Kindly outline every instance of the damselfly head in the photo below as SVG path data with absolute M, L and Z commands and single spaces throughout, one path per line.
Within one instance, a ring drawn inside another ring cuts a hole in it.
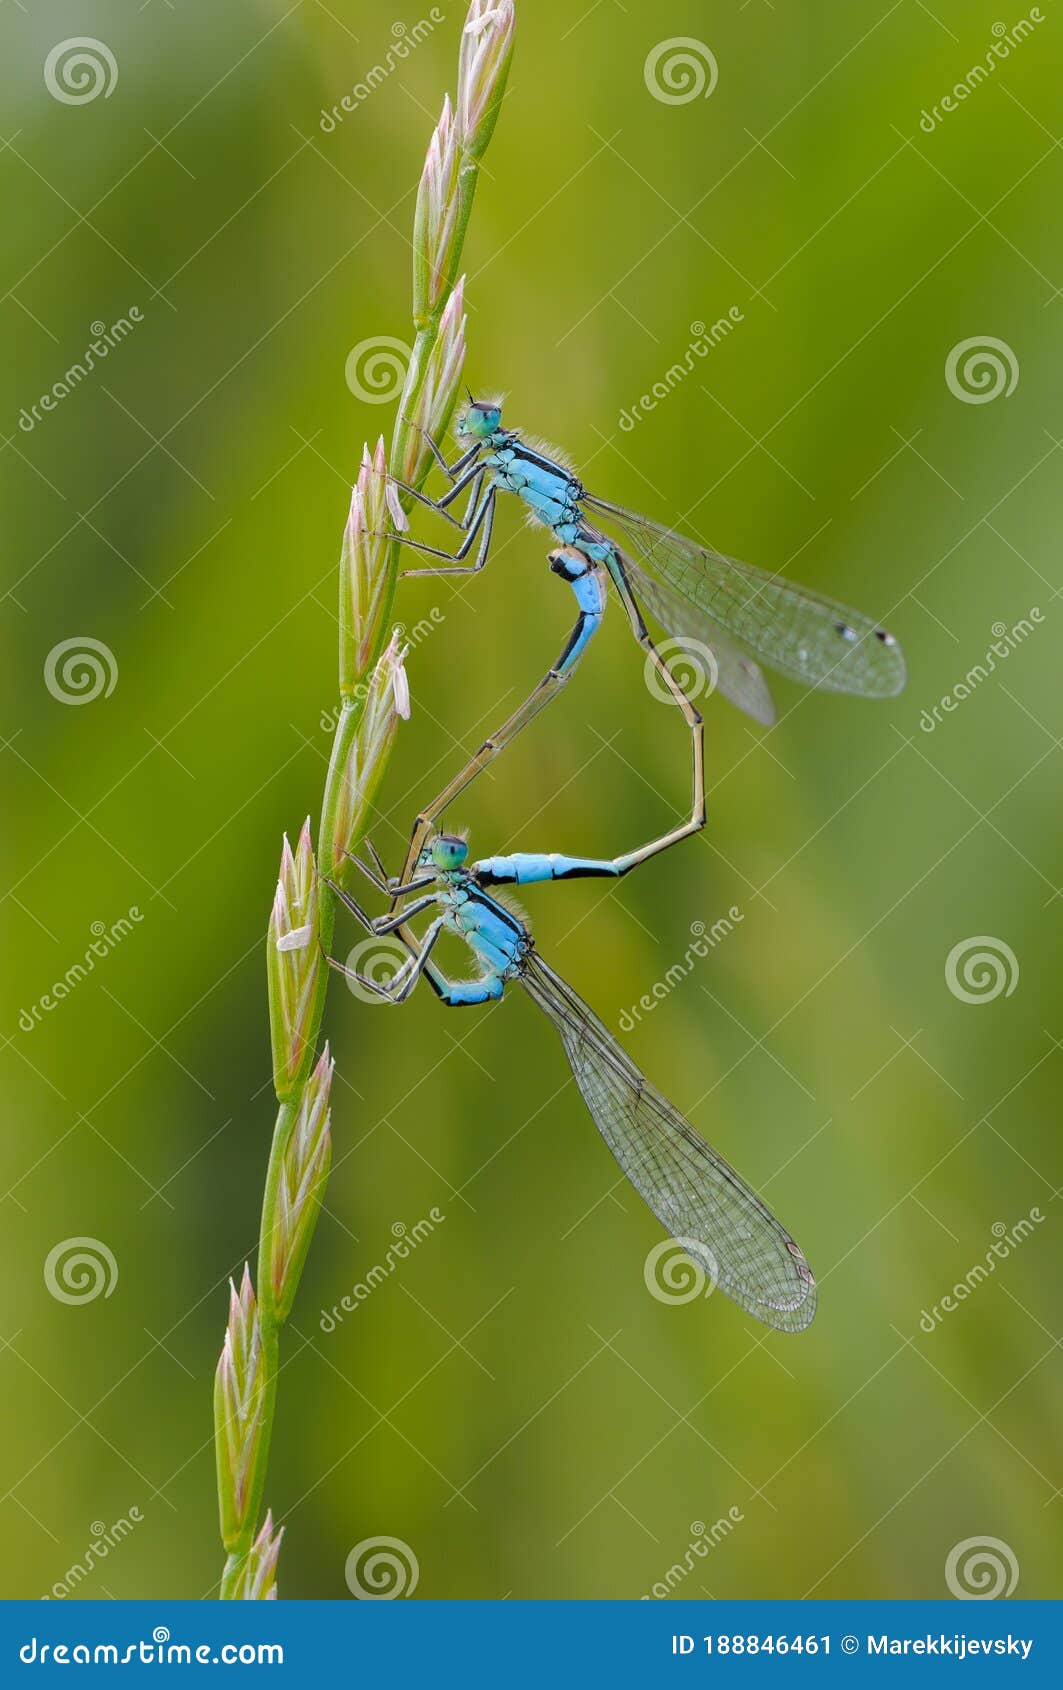
M 445 874 L 453 873 L 461 869 L 467 859 L 469 847 L 466 840 L 455 835 L 439 834 L 434 837 L 427 849 L 432 866 L 440 873 Z
M 457 433 L 460 438 L 487 439 L 498 430 L 501 424 L 501 404 L 494 400 L 479 401 L 472 398 L 470 393 L 469 403 L 462 409 L 457 422 Z

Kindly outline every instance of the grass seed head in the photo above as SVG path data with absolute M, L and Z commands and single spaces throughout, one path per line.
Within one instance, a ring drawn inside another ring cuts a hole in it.
M 316 870 L 308 820 L 302 830 L 294 853 L 285 834 L 278 882 L 267 934 L 267 969 L 275 1091 L 284 1100 L 296 1085 L 310 1050 L 311 1024 L 321 958 Z

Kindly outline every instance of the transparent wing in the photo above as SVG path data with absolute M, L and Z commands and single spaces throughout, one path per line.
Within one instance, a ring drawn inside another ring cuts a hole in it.
M 762 725 L 770 726 L 776 721 L 776 712 L 769 688 L 760 667 L 704 613 L 648 573 L 625 552 L 620 552 L 622 565 L 643 608 L 648 610 L 665 629 L 687 645 L 701 643 L 709 648 L 717 665 L 716 687 L 731 703 Z
M 520 977 L 525 988 L 558 1029 L 580 1091 L 604 1139 L 626 1176 L 667 1230 L 728 1296 L 765 1324 L 783 1331 L 798 1332 L 810 1323 L 816 1308 L 815 1282 L 802 1251 L 755 1193 L 647 1080 L 578 995 L 532 951 Z
M 590 495 L 583 502 L 623 533 L 641 558 L 646 573 L 743 644 L 772 668 L 805 684 L 879 699 L 897 695 L 906 683 L 906 669 L 901 649 L 893 636 L 865 616 L 830 599 L 686 539 L 646 517 Z

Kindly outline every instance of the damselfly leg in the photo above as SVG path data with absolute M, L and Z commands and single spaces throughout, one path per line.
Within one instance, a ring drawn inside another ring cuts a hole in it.
M 433 438 L 430 433 L 405 415 L 402 420 L 421 436 L 442 473 L 452 482 L 481 452 L 481 443 L 476 441 L 462 452 L 452 465 L 448 464 L 440 446 Z
M 655 646 L 628 583 L 621 559 L 615 555 L 604 565 L 592 565 L 578 548 L 563 548 L 550 555 L 551 569 L 572 585 L 580 607 L 580 616 L 558 660 L 508 720 L 485 740 L 468 763 L 416 818 L 401 877 L 404 882 L 411 875 L 434 823 L 470 784 L 550 701 L 571 677 L 604 616 L 606 601 L 605 570 L 610 574 L 629 619 L 632 632 L 683 715 L 691 734 L 693 793 L 690 820 L 614 861 L 621 875 L 705 826 L 706 812 L 703 719 Z
M 456 480 L 446 494 L 437 500 L 394 478 L 389 478 L 393 486 L 425 507 L 442 516 L 460 530 L 467 530 L 479 501 L 485 470 L 482 466 L 475 464 Z M 448 507 L 466 488 L 470 488 L 470 496 L 463 516 L 459 518 L 452 516 Z
M 693 794 L 691 815 L 689 821 L 617 860 L 620 873 L 624 873 L 701 829 L 706 823 L 706 800 L 704 766 L 704 731 L 703 718 L 682 686 L 678 682 L 652 640 L 628 582 L 621 557 L 615 551 L 607 567 L 629 619 L 632 632 L 682 713 L 691 733 L 693 768 Z
M 551 554 L 550 567 L 573 587 L 580 614 L 557 661 L 501 727 L 488 736 L 465 766 L 417 816 L 410 840 L 401 878 L 404 882 L 411 876 L 432 826 L 446 809 L 550 701 L 572 676 L 586 648 L 601 624 L 606 604 L 606 586 L 603 568 L 591 564 L 579 553 L 566 551 Z
M 447 518 L 466 535 L 455 553 L 414 540 L 404 534 L 392 534 L 392 539 L 425 555 L 446 560 L 445 565 L 401 571 L 402 578 L 477 573 L 485 567 L 490 549 L 493 530 L 497 488 L 491 484 L 476 505 L 475 500 L 479 493 L 483 472 L 475 468 L 469 478 L 474 484 L 474 496 L 463 519 L 451 518 L 442 504 L 399 483 L 395 483 L 422 504 Z M 471 565 L 464 562 L 479 537 L 479 544 L 475 560 Z M 457 483 L 451 493 L 461 491 L 466 482 Z
M 329 966 L 374 995 L 394 1004 L 405 1003 L 423 974 L 438 997 L 450 1007 L 471 1007 L 497 1000 L 503 993 L 502 977 L 489 971 L 474 980 L 452 981 L 431 959 L 431 953 L 446 925 L 446 915 L 439 915 L 431 922 L 419 940 L 403 928 L 408 920 L 439 902 L 438 896 L 421 898 L 397 914 L 371 918 L 350 894 L 331 880 L 326 880 L 333 892 L 366 930 L 375 936 L 397 933 L 411 955 L 386 981 L 378 982 L 337 959 L 325 956 Z M 381 884 L 375 874 L 355 856 L 353 860 L 374 884 Z M 370 845 L 371 854 L 379 861 L 374 848 Z
M 393 900 L 421 891 L 435 882 L 432 874 L 420 875 L 409 881 L 402 877 L 389 875 L 380 856 L 368 835 L 364 835 L 363 842 L 372 859 L 374 867 L 370 867 L 353 852 L 347 851 L 343 853 L 377 889 Z
M 431 952 L 445 925 L 443 916 L 437 916 L 418 942 L 408 933 L 398 933 L 410 955 L 386 981 L 376 982 L 352 966 L 326 955 L 328 965 L 366 990 L 393 1003 L 404 1003 L 429 965 Z M 420 898 L 397 916 L 370 917 L 347 891 L 326 876 L 326 883 L 349 911 L 370 934 L 380 936 L 399 931 L 405 921 L 437 903 L 435 896 Z

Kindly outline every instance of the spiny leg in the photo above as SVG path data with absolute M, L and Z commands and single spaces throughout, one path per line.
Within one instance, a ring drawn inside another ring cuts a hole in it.
M 440 548 L 433 547 L 404 535 L 392 535 L 398 544 L 412 548 L 426 555 L 447 559 L 446 566 L 401 571 L 402 578 L 475 573 L 483 569 L 487 561 L 492 536 L 497 488 L 492 484 L 488 488 L 471 520 L 466 537 L 454 555 Z M 463 563 L 482 528 L 482 533 L 475 563 L 468 565 Z
M 379 936 L 394 932 L 406 922 L 436 904 L 437 900 L 436 894 L 432 893 L 418 899 L 397 914 L 388 913 L 378 917 L 371 917 L 363 910 L 350 893 L 326 876 L 326 882 L 344 905 L 371 934 Z
M 629 584 L 620 554 L 614 552 L 604 565 L 613 580 L 635 636 L 683 714 L 692 734 L 693 788 L 691 816 L 687 822 L 631 852 L 608 859 L 574 857 L 557 854 L 518 854 L 482 859 L 474 865 L 480 885 L 507 884 L 528 884 L 547 880 L 624 876 L 633 868 L 705 826 L 704 732 L 702 716 L 672 673 L 653 642 Z
M 674 676 L 652 640 L 628 581 L 621 556 L 616 553 L 606 565 L 627 613 L 634 636 L 647 655 L 680 709 L 691 733 L 692 749 L 692 807 L 689 821 L 639 848 L 616 859 L 618 872 L 622 874 L 701 829 L 706 822 L 706 804 L 704 762 L 704 729 L 702 715 Z
M 440 446 L 427 431 L 408 417 L 402 419 L 419 434 L 425 442 L 440 470 L 451 480 L 467 467 L 482 449 L 483 443 L 478 439 L 462 452 L 452 465 L 448 465 Z
M 352 861 L 376 889 L 392 899 L 423 891 L 435 883 L 436 875 L 432 872 L 417 876 L 405 883 L 398 877 L 390 876 L 369 836 L 365 834 L 363 842 L 373 861 L 373 868 L 366 864 L 355 853 L 345 850 L 343 855 Z M 344 893 L 338 890 L 338 895 L 344 900 Z
M 408 919 L 438 902 L 434 895 L 421 898 L 394 917 L 387 915 L 375 919 L 368 916 L 350 893 L 326 876 L 327 885 L 366 930 L 374 935 L 397 931 L 410 956 L 386 982 L 378 983 L 338 960 L 326 955 L 327 964 L 375 994 L 396 1002 L 403 1002 L 414 987 L 445 924 L 444 916 L 440 915 L 431 923 L 420 941 L 403 927 Z
M 396 1004 L 405 1002 L 423 974 L 442 1001 L 452 1007 L 484 1003 L 502 997 L 504 986 L 503 976 L 490 972 L 475 980 L 453 982 L 430 961 L 431 953 L 446 925 L 446 914 L 439 914 L 429 925 L 420 941 L 401 929 L 408 919 L 437 901 L 434 896 L 421 899 L 394 917 L 370 918 L 350 895 L 331 880 L 326 880 L 329 886 L 362 925 L 375 935 L 397 930 L 411 956 L 386 982 L 378 983 L 338 960 L 326 955 L 328 965 L 373 994 Z
M 401 928 L 407 916 L 415 914 L 432 905 L 435 900 L 428 896 L 401 913 L 394 925 L 400 939 L 409 954 L 408 960 L 400 966 L 387 982 L 381 984 L 325 953 L 325 961 L 332 967 L 376 995 L 397 1002 L 390 988 L 404 981 L 411 970 L 414 981 L 419 975 L 426 940 L 421 942 L 410 932 Z M 378 923 L 391 921 L 388 915 L 376 919 L 369 917 L 352 895 L 326 875 L 325 881 L 333 893 L 368 932 L 375 935 L 379 930 Z M 376 883 L 375 877 L 352 853 L 346 852 L 348 856 Z
M 445 926 L 444 916 L 439 916 L 430 924 L 422 938 L 418 955 L 412 960 L 407 977 L 397 995 L 392 997 L 393 1003 L 402 1003 L 409 997 L 423 973 L 432 966 L 430 959 L 431 953 Z
M 384 998 L 394 1004 L 402 1003 L 411 994 L 423 972 L 431 966 L 429 960 L 431 952 L 444 928 L 444 916 L 439 916 L 428 926 L 418 949 L 409 938 L 404 939 L 412 954 L 386 982 L 377 983 L 335 958 L 326 957 L 329 966 L 376 995 Z
M 456 527 L 463 531 L 468 529 L 479 499 L 485 468 L 478 464 L 474 465 L 456 481 L 443 496 L 437 500 L 394 477 L 389 477 L 390 483 L 400 491 L 435 513 L 441 515 Z M 472 489 L 465 512 L 461 518 L 454 517 L 447 508 L 464 490 L 467 486 Z
M 417 817 L 411 835 L 403 870 L 404 880 L 416 863 L 435 822 L 453 802 L 494 760 L 509 744 L 527 723 L 546 706 L 569 678 L 571 671 L 563 675 L 552 668 L 540 681 L 533 691 L 501 727 L 489 736 L 463 768 Z
M 579 617 L 558 660 L 502 726 L 488 737 L 465 766 L 417 817 L 411 835 L 401 878 L 405 882 L 411 874 L 433 824 L 444 811 L 551 700 L 572 675 L 604 615 L 606 600 L 604 573 L 577 554 L 551 553 L 551 568 L 573 587 L 580 609 Z
M 386 882 L 388 877 L 385 866 L 368 833 L 363 836 L 363 842 L 372 859 L 378 874 Z M 381 886 L 381 881 L 377 879 L 376 884 Z

